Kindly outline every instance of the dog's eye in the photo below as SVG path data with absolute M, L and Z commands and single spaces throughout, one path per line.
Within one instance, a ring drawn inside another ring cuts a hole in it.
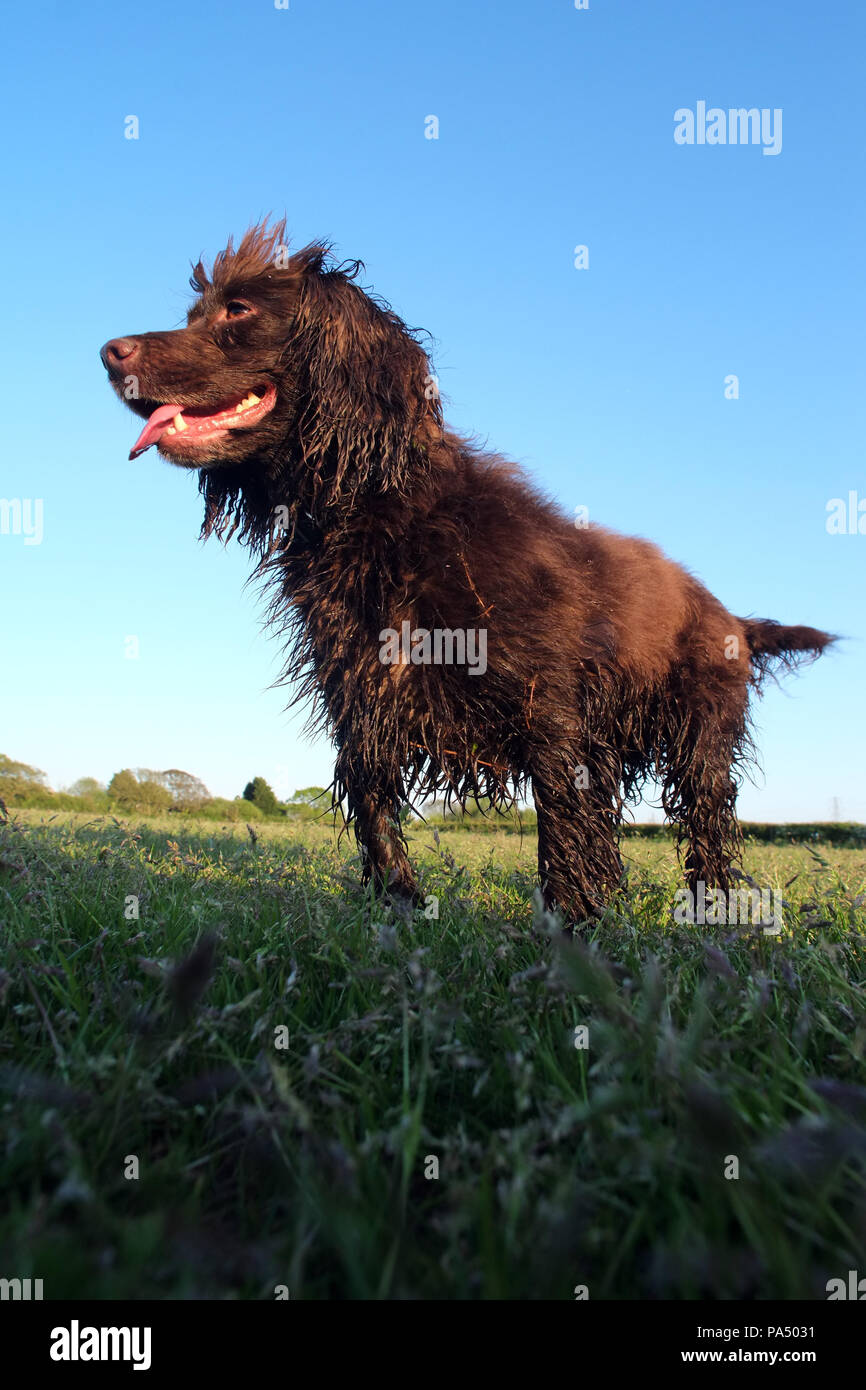
M 251 306 L 244 302 L 239 300 L 233 300 L 228 303 L 225 310 L 227 318 L 237 318 L 252 313 Z

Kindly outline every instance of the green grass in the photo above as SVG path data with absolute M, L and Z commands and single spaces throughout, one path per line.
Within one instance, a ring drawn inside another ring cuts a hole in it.
M 862 850 L 751 845 L 745 868 L 786 900 L 783 932 L 675 926 L 670 913 L 679 880 L 671 844 L 628 840 L 629 880 L 623 903 L 578 946 L 563 943 L 533 898 L 534 835 L 410 832 L 425 892 L 438 898 L 439 920 L 404 920 L 361 890 L 353 846 L 320 827 L 256 823 L 254 833 L 174 816 L 142 823 L 23 811 L 0 831 L 0 1189 L 0 1276 L 43 1278 L 46 1298 L 269 1298 L 284 1284 L 293 1298 L 569 1298 L 584 1284 L 591 1298 L 824 1298 L 826 1279 L 866 1270 L 865 855 Z M 574 1047 L 577 1026 L 589 1027 L 589 1048 Z M 129 897 L 138 898 L 139 920 L 123 915 Z M 438 1159 L 439 1179 L 425 1177 L 428 1155 Z

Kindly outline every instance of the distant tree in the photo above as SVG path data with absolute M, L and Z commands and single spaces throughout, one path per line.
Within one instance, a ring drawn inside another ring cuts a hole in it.
M 139 785 L 155 784 L 168 792 L 171 801 L 179 808 L 197 808 L 210 798 L 210 793 L 204 783 L 192 774 L 180 769 L 170 769 L 161 771 L 145 768 L 136 768 L 134 774 Z
M 149 779 L 138 783 L 138 796 L 137 809 L 151 813 L 155 813 L 169 809 L 174 804 L 171 792 L 158 782 Z
M 41 770 L 10 758 L 4 754 L 0 754 L 0 778 L 17 778 L 23 781 L 35 783 L 44 786 L 46 785 L 46 774 Z
M 169 791 L 177 805 L 185 807 L 196 807 L 210 799 L 209 790 L 201 780 L 192 774 L 179 769 L 169 769 L 152 778 Z
M 325 788 L 316 786 L 313 786 L 295 791 L 292 796 L 288 799 L 288 804 L 312 804 L 321 800 L 324 808 L 326 804 L 327 793 Z
M 130 769 L 123 769 L 112 776 L 107 789 L 110 800 L 117 802 L 120 806 L 132 809 L 137 805 L 139 783 Z
M 65 790 L 71 795 L 79 797 L 85 797 L 97 795 L 105 792 L 105 786 L 96 779 L 92 777 L 83 777 L 78 779 L 70 786 Z
M 0 754 L 0 798 L 8 805 L 39 805 L 46 806 L 54 804 L 54 794 L 48 789 L 45 773 L 35 767 Z
M 279 804 L 275 794 L 264 778 L 256 777 L 244 787 L 243 798 L 258 806 L 264 814 L 269 815 L 276 814 L 279 810 Z
M 172 803 L 171 792 L 150 778 L 138 779 L 131 770 L 125 769 L 113 775 L 108 787 L 108 796 L 125 809 L 154 812 L 167 809 Z
M 160 772 L 152 769 L 140 767 L 132 770 L 132 774 L 140 785 L 145 782 L 159 782 L 162 776 Z

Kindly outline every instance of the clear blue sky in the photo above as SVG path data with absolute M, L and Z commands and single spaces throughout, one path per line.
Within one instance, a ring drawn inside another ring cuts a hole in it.
M 189 263 L 268 211 L 287 213 L 294 243 L 329 236 L 341 254 L 366 261 L 368 282 L 412 324 L 430 329 L 450 420 L 519 460 L 569 512 L 584 503 L 595 521 L 651 538 L 699 575 L 733 612 L 815 624 L 847 635 L 838 651 L 766 696 L 756 712 L 764 775 L 741 795 L 742 814 L 767 819 L 831 817 L 866 819 L 863 719 L 866 535 L 827 535 L 826 502 L 866 488 L 864 461 L 864 13 L 861 4 L 787 0 L 608 2 L 578 13 L 571 0 L 293 0 L 285 12 L 264 0 L 206 4 L 46 4 L 6 11 L 3 91 L 5 322 L 0 351 L 5 400 L 0 497 L 44 499 L 43 543 L 0 535 L 3 668 L 0 690 L 0 750 L 44 768 L 54 786 L 128 766 L 182 767 L 201 776 L 214 794 L 236 795 L 252 774 L 264 774 L 281 792 L 330 779 L 331 749 L 302 737 L 303 716 L 284 714 L 276 644 L 264 636 L 243 550 L 197 543 L 200 508 L 194 480 L 150 453 L 127 462 L 137 424 L 109 392 L 96 350 L 111 335 L 176 326 L 186 310 Z M 674 111 L 707 105 L 783 109 L 783 151 L 674 144 Z M 573 247 L 590 246 L 589 270 L 573 268 Z M 740 400 L 724 399 L 727 374 L 740 377 Z M 140 140 L 124 139 L 124 117 L 139 117 Z M 440 139 L 424 139 L 424 118 L 439 117 Z M 139 637 L 140 659 L 124 659 L 126 636 Z

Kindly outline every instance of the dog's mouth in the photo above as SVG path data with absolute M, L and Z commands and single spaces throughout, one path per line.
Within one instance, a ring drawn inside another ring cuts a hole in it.
M 160 404 L 151 414 L 130 452 L 129 458 L 133 460 L 153 445 L 163 441 L 173 449 L 193 451 L 230 431 L 253 426 L 271 411 L 276 401 L 276 389 L 271 385 L 266 385 L 209 406 L 185 406 L 175 403 Z

